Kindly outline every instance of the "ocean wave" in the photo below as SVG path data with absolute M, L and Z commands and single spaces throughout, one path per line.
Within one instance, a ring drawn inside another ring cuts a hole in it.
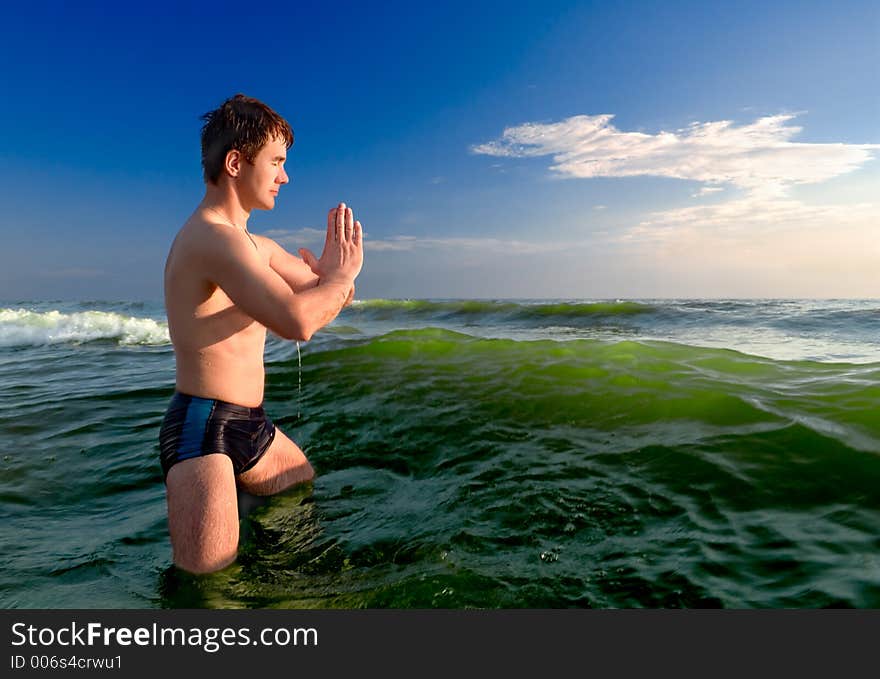
M 304 362 L 307 383 L 326 370 L 338 371 L 341 364 L 350 372 L 367 376 L 376 390 L 393 394 L 410 403 L 433 401 L 495 403 L 500 409 L 485 421 L 513 419 L 522 422 L 532 420 L 535 431 L 562 424 L 592 428 L 651 427 L 654 432 L 666 431 L 676 444 L 682 431 L 707 437 L 770 424 L 776 427 L 801 426 L 815 440 L 834 440 L 852 450 L 880 453 L 880 432 L 870 413 L 880 366 L 777 360 L 731 350 L 662 341 L 554 340 L 521 340 L 481 337 L 440 328 L 396 330 L 368 340 L 350 340 L 346 345 L 310 350 Z M 405 396 L 406 384 L 418 385 L 412 395 Z M 432 390 L 420 391 L 428 378 Z
M 404 346 L 414 351 L 445 353 L 454 348 L 458 357 L 487 351 L 501 358 L 508 352 L 524 352 L 531 357 L 575 357 L 593 361 L 604 355 L 621 357 L 627 361 L 645 361 L 666 360 L 702 369 L 710 367 L 733 374 L 771 374 L 775 377 L 799 370 L 836 373 L 854 370 L 876 370 L 880 364 L 829 364 L 813 360 L 789 360 L 773 358 L 725 347 L 719 347 L 671 339 L 642 338 L 621 340 L 617 338 L 577 338 L 543 337 L 532 339 L 505 337 L 486 337 L 479 333 L 428 325 L 422 327 L 394 329 L 369 338 L 352 338 L 347 349 L 360 355 L 376 352 L 377 356 L 385 355 L 390 345 Z M 337 350 L 336 344 L 328 348 L 319 345 L 309 353 L 318 354 Z
M 112 312 L 93 310 L 70 313 L 53 310 L 41 312 L 21 308 L 15 309 L 0 309 L 0 346 L 33 346 L 46 344 L 79 343 L 103 340 L 114 340 L 120 345 L 162 345 L 171 343 L 167 325 L 152 319 L 124 315 Z
M 373 299 L 356 302 L 351 309 L 355 312 L 372 313 L 388 317 L 413 315 L 418 316 L 489 316 L 496 320 L 498 316 L 520 319 L 543 319 L 547 317 L 579 318 L 601 316 L 621 316 L 646 313 L 656 310 L 652 305 L 639 302 L 620 300 L 613 300 L 582 302 L 552 302 L 530 303 L 482 300 L 461 300 L 445 301 Z

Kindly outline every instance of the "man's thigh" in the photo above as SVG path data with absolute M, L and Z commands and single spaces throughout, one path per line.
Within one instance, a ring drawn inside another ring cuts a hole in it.
M 275 437 L 269 448 L 254 467 L 241 474 L 237 478 L 239 485 L 244 491 L 257 495 L 269 495 L 279 492 L 299 483 L 314 479 L 314 472 L 303 451 L 276 426 Z
M 195 573 L 211 572 L 222 568 L 235 560 L 239 536 L 239 525 L 235 479 L 230 458 L 224 454 L 212 454 L 178 462 L 169 471 L 166 480 L 166 496 L 168 508 L 169 529 L 173 551 L 174 562 L 179 567 Z

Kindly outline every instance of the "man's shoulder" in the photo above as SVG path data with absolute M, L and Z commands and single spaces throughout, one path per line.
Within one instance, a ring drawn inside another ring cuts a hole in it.
M 269 237 L 261 234 L 252 233 L 251 235 L 260 246 L 263 246 L 269 250 L 267 251 L 273 251 L 280 247 L 276 241 Z
M 203 256 L 220 256 L 224 259 L 231 257 L 237 259 L 253 250 L 253 246 L 247 236 L 240 230 L 225 224 L 199 219 L 193 219 L 183 226 L 180 233 L 187 231 L 186 239 L 190 244 L 192 252 Z
M 226 240 L 233 239 L 235 230 L 228 225 L 211 221 L 198 217 L 193 217 L 182 227 L 181 232 L 188 230 L 193 236 L 198 236 L 200 241 L 210 242 L 205 236 L 212 236 L 221 240 Z
M 241 250 L 241 244 L 237 242 L 232 228 L 200 219 L 191 218 L 179 230 L 168 261 L 173 260 L 175 269 L 187 272 L 189 278 L 211 278 L 211 272 L 233 266 L 235 262 L 246 258 L 246 251 Z
M 276 241 L 269 237 L 258 234 L 251 234 L 258 248 L 267 258 L 267 262 L 271 265 L 273 257 L 277 259 L 280 254 L 283 253 L 283 249 Z
M 181 241 L 193 246 L 198 246 L 208 244 L 214 241 L 218 237 L 222 240 L 224 236 L 228 236 L 223 232 L 230 231 L 229 227 L 207 221 L 201 218 L 196 217 L 192 217 L 184 223 L 178 231 L 176 238 L 177 241 Z

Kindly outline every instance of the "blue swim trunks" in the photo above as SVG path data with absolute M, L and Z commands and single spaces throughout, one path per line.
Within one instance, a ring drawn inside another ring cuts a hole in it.
M 214 399 L 208 399 L 175 392 L 167 409 L 160 432 L 160 459 L 165 479 L 173 465 L 184 460 L 211 454 L 225 454 L 231 459 L 234 473 L 238 475 L 254 466 L 270 446 L 275 436 L 275 426 L 266 415 L 262 406 L 251 408 Z

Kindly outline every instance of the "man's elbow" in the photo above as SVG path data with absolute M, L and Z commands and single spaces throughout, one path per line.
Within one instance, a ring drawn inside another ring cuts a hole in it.
M 291 326 L 291 336 L 287 339 L 293 339 L 299 341 L 309 341 L 315 333 L 328 323 L 312 309 L 305 305 L 301 299 L 296 299 L 290 309 L 289 321 Z
M 298 341 L 308 342 L 311 338 L 315 331 L 316 330 L 305 329 L 300 331 L 294 339 Z
M 279 328 L 280 332 L 278 333 L 283 339 L 299 341 L 309 341 L 318 328 L 309 323 L 304 319 L 295 314 L 285 323 L 283 328 Z
M 315 329 L 311 328 L 307 318 L 305 316 L 297 298 L 291 295 L 292 299 L 287 304 L 283 314 L 276 317 L 276 321 L 277 329 L 273 329 L 280 337 L 286 340 L 304 341 L 308 341 L 314 333 Z
M 292 323 L 281 329 L 279 327 L 278 335 L 286 340 L 305 341 L 309 341 L 314 333 L 314 331 L 298 323 Z

